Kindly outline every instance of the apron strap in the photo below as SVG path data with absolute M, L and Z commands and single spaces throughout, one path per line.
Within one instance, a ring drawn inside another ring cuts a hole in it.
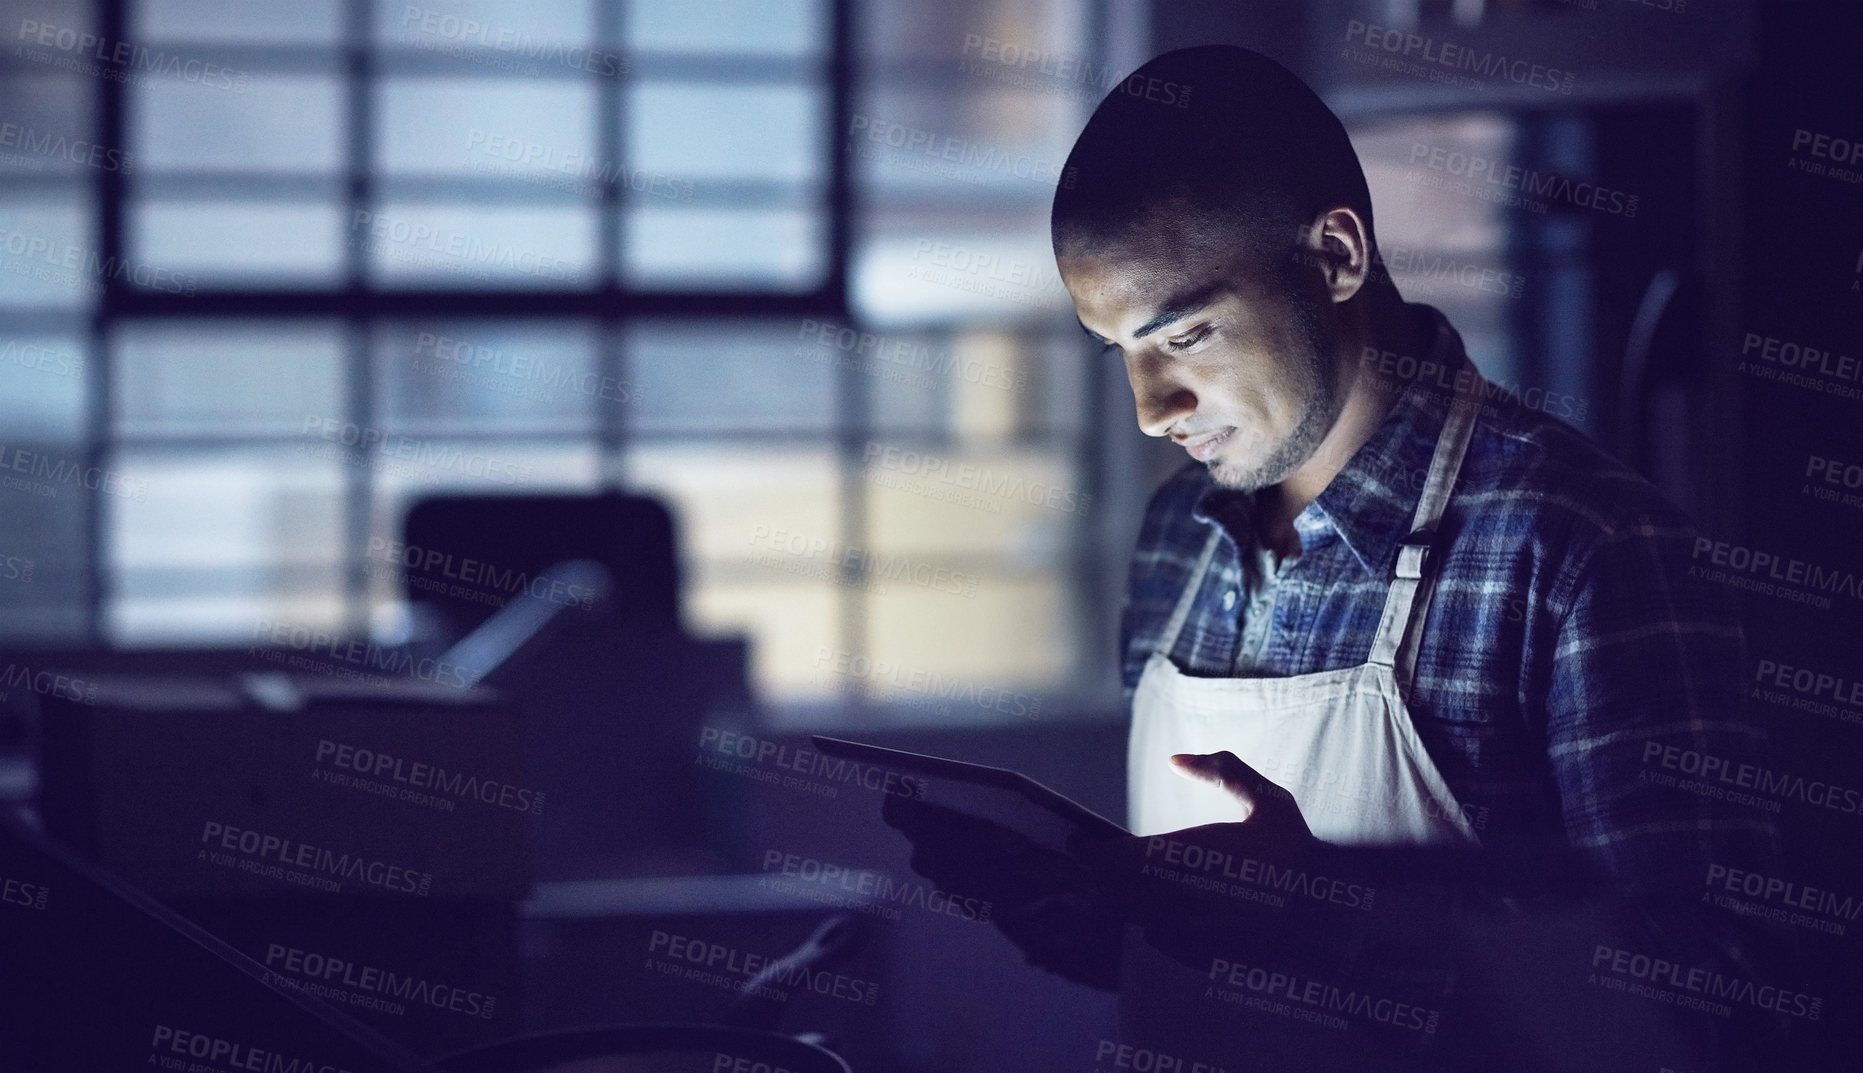
M 1435 583 L 1436 570 L 1425 570 L 1438 525 L 1449 501 L 1474 426 L 1485 382 L 1471 363 L 1466 378 L 1458 377 L 1460 387 L 1437 441 L 1426 481 L 1420 496 L 1409 535 L 1401 543 L 1381 620 L 1374 638 L 1367 663 L 1393 665 L 1403 653 L 1396 677 L 1407 688 L 1414 674 L 1417 640 Z
M 1221 527 L 1212 523 L 1212 530 L 1167 624 L 1156 651 L 1168 659 L 1185 624 L 1222 535 Z

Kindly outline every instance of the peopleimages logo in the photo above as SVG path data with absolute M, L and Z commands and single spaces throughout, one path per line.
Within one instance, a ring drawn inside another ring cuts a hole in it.
M 480 49 L 506 54 L 494 66 L 524 74 L 536 74 L 535 67 L 516 65 L 515 60 L 533 60 L 604 78 L 620 78 L 628 73 L 630 65 L 627 58 L 617 53 L 566 44 L 558 40 L 534 38 L 529 34 L 506 27 L 500 27 L 445 11 L 407 4 L 403 10 L 401 25 L 404 34 L 416 30 L 430 40 L 415 39 L 414 48 L 474 59 L 469 50 Z
M 1162 837 L 1150 837 L 1146 846 L 1146 859 L 1141 874 L 1225 894 L 1245 895 L 1243 888 L 1254 888 L 1270 896 L 1251 899 L 1282 907 L 1288 896 L 1368 911 L 1374 907 L 1376 889 L 1338 878 L 1311 874 L 1304 870 Z
M 991 901 L 959 895 L 914 881 L 899 881 L 877 871 L 858 869 L 772 848 L 763 854 L 762 869 L 765 875 L 759 885 L 809 896 L 815 893 L 830 904 L 863 911 L 869 908 L 860 899 L 874 898 L 879 915 L 894 921 L 900 918 L 896 907 L 917 908 L 936 915 L 944 915 L 974 922 L 989 922 L 993 906 Z M 776 875 L 791 877 L 817 889 L 813 890 L 777 882 Z
M 881 163 L 904 166 L 949 178 L 975 182 L 981 182 L 985 172 L 1029 180 L 1045 186 L 1073 188 L 1076 171 L 1059 162 L 1018 154 L 1012 155 L 994 145 L 858 113 L 850 117 L 848 152 L 858 157 L 878 159 Z
M 315 760 L 318 765 L 343 769 L 374 779 L 385 779 L 421 790 L 431 790 L 457 799 L 468 799 L 516 811 L 541 814 L 545 794 L 495 779 L 482 779 L 476 775 L 450 770 L 435 763 L 409 759 L 384 752 L 321 739 L 316 746 Z
M 49 66 L 130 84 L 149 84 L 148 75 L 169 76 L 207 88 L 229 89 L 243 94 L 250 78 L 247 73 L 207 62 L 60 25 L 23 18 L 16 38 L 15 57 L 41 62 Z
M 10 905 L 44 911 L 49 890 L 44 885 L 27 882 L 7 876 L 0 885 L 0 905 Z
M 1133 1070 L 1137 1073 L 1226 1073 L 1225 1068 L 1198 1061 L 1188 1061 L 1182 1057 L 1148 1048 L 1119 1043 L 1101 1038 L 1098 1042 L 1095 1055 L 1095 1069 Z
M 958 382 L 1009 390 L 1026 389 L 1029 374 L 1021 368 L 960 356 L 953 348 L 935 349 L 928 344 L 861 331 L 836 322 L 804 319 L 799 326 L 798 339 L 806 345 L 798 348 L 800 354 L 818 358 L 839 355 L 838 367 L 861 369 L 880 378 L 926 388 L 936 387 L 938 381 Z
M 120 150 L 80 139 L 69 139 L 62 135 L 11 122 L 0 123 L 0 150 L 19 150 L 33 157 L 61 160 L 82 166 L 127 174 L 131 170 L 132 156 Z
M 1779 798 L 1791 799 L 1810 806 L 1821 807 L 1853 817 L 1863 816 L 1863 792 L 1822 780 L 1775 771 L 1763 766 L 1655 741 L 1646 741 L 1641 755 L 1645 769 L 1639 775 L 1646 776 L 1652 764 L 1687 776 L 1691 781 L 1678 782 L 1673 779 L 1648 779 L 1662 785 L 1673 784 L 1678 788 L 1737 803 L 1752 804 L 1776 812 Z M 1755 794 L 1774 800 L 1756 799 Z
M 1738 1003 L 1809 1020 L 1820 1019 L 1823 1001 L 1815 996 L 1720 973 L 1714 970 L 1687 967 L 1668 959 L 1598 944 L 1593 953 L 1592 966 L 1620 978 L 1617 982 L 1639 981 L 1647 985 L 1670 988 L 1682 993 L 1670 998 L 1659 992 L 1647 996 L 1687 1007 L 1704 1009 L 1726 1017 L 1731 1011 L 1730 1003 Z
M 193 1072 L 203 1068 L 186 1060 L 190 1058 L 219 1067 L 263 1073 L 351 1073 L 347 1068 L 269 1050 L 163 1024 L 157 1024 L 150 1044 L 152 1051 L 148 1064 L 164 1069 Z
M 1414 165 L 1421 163 L 1430 170 L 1528 197 L 1548 199 L 1627 218 L 1635 218 L 1640 202 L 1640 196 L 1559 175 L 1426 143 L 1413 143 L 1407 163 Z
M 1501 53 L 1477 49 L 1418 34 L 1366 23 L 1355 19 L 1348 22 L 1346 40 L 1349 44 L 1357 40 L 1365 49 L 1385 52 L 1392 60 L 1415 61 L 1419 69 L 1409 73 L 1423 73 L 1432 69 L 1445 74 L 1453 72 L 1499 80 L 1562 94 L 1570 94 L 1576 77 L 1574 73 Z
M 527 463 L 518 463 L 455 446 L 346 421 L 341 418 L 307 414 L 301 432 L 305 439 L 318 439 L 331 446 L 301 442 L 300 452 L 313 457 L 338 458 L 352 465 L 371 466 L 410 476 L 447 470 L 466 476 L 511 486 L 530 480 L 534 469 Z
M 1213 957 L 1207 975 L 1214 986 L 1206 995 L 1224 1002 L 1253 1006 L 1258 1001 L 1275 1002 L 1280 1008 L 1267 1010 L 1335 1028 L 1348 1028 L 1343 1014 L 1388 1027 L 1433 1034 L 1438 1026 L 1441 1012 L 1412 1003 L 1374 995 L 1295 973 Z
M 879 984 L 825 969 L 812 969 L 805 965 L 786 963 L 777 958 L 686 935 L 655 929 L 648 938 L 648 967 L 667 975 L 777 1001 L 786 1001 L 790 993 L 777 989 L 804 990 L 860 1005 L 875 1006 L 879 992 Z M 766 982 L 751 987 L 760 978 Z
M 756 559 L 759 565 L 826 579 L 854 578 L 866 583 L 888 581 L 910 584 L 933 591 L 974 598 L 979 590 L 980 577 L 976 574 L 940 566 L 902 554 L 877 553 L 854 545 L 843 545 L 837 541 L 759 524 L 754 526 L 750 544 L 790 556 L 787 562 L 768 552 Z
M 416 658 L 412 653 L 299 625 L 262 620 L 255 622 L 251 652 L 273 661 L 334 676 L 361 680 L 378 671 L 461 688 L 469 687 L 473 680 L 468 668 L 437 657 Z M 262 650 L 261 644 L 273 646 Z
M 924 800 L 927 789 L 927 780 L 852 760 L 830 757 L 808 748 L 793 746 L 711 726 L 702 728 L 699 742 L 701 762 L 708 753 L 722 758 L 733 757 L 753 765 L 765 765 L 811 778 L 823 779 L 843 785 L 854 785 L 902 797 Z M 740 773 L 753 774 L 754 770 Z
M 98 292 L 104 288 L 104 280 L 126 282 L 142 289 L 186 296 L 195 295 L 198 276 L 192 273 L 178 273 L 166 268 L 103 254 L 98 250 L 31 233 L 0 227 L 0 249 L 18 259 L 6 262 L 7 270 L 21 276 Z
M 1804 152 L 1815 159 L 1801 161 L 1795 154 L 1788 163 L 1788 168 L 1825 176 L 1853 183 L 1863 182 L 1863 139 L 1854 140 L 1799 128 L 1794 130 L 1790 147 L 1794 154 Z
M 1709 866 L 1705 879 L 1708 900 L 1713 904 L 1737 913 L 1837 935 L 1845 934 L 1847 922 L 1854 922 L 1863 910 L 1863 899 L 1757 872 L 1715 863 Z
M 862 461 L 874 483 L 935 498 L 940 498 L 993 513 L 1001 513 L 1003 501 L 1016 501 L 1061 512 L 1085 515 L 1092 504 L 1092 494 L 1028 479 L 1019 474 L 996 471 L 988 467 L 935 454 L 871 441 L 865 445 Z M 912 481 L 888 480 L 890 474 L 916 479 Z M 978 495 L 961 494 L 975 491 Z
M 64 698 L 86 704 L 95 703 L 99 688 L 97 682 L 45 670 L 33 671 L 29 665 L 9 661 L 7 668 L 0 672 L 0 684 L 9 689 L 24 688 L 39 695 Z M 0 700 L 4 700 L 8 694 L 0 691 Z
M 427 896 L 431 890 L 432 875 L 362 856 L 339 852 L 300 841 L 207 819 L 199 842 L 206 847 L 198 850 L 196 859 L 241 871 L 333 893 L 341 892 L 343 880 L 356 880 L 385 891 Z
M 590 586 L 560 580 L 545 573 L 537 575 L 437 549 L 372 536 L 368 542 L 366 557 L 372 565 L 367 569 L 370 574 L 396 575 L 411 588 L 496 605 L 521 593 L 559 606 L 592 609 L 599 592 Z M 393 570 L 374 570 L 373 565 L 378 563 Z
M 1689 575 L 1828 609 L 1833 601 L 1825 593 L 1863 599 L 1863 583 L 1854 572 L 1826 567 L 1791 557 L 1704 537 L 1696 537 Z
M 1750 695 L 1755 699 L 1848 722 L 1863 723 L 1863 681 L 1786 664 L 1770 659 L 1761 659 L 1758 663 Z
M 374 1009 L 399 1016 L 406 1013 L 404 1002 L 488 1020 L 493 1019 L 497 997 L 345 959 L 275 943 L 268 943 L 265 961 L 268 981 L 356 1007 Z
M 1122 78 L 1118 68 L 1096 63 L 1091 59 L 1062 52 L 1035 48 L 976 33 L 968 33 L 964 41 L 960 69 L 1021 88 L 1047 91 L 1081 89 L 1080 99 L 1091 101 L 1115 87 L 1125 94 L 1179 109 L 1189 107 L 1193 88 L 1179 82 L 1133 73 Z M 1045 79 L 1026 77 L 1031 69 Z
M 865 683 L 875 699 L 923 707 L 934 701 L 956 701 L 985 710 L 1034 719 L 1038 717 L 1042 702 L 1040 697 L 924 670 L 906 667 L 885 659 L 872 659 L 864 655 L 820 646 L 813 665 L 818 669 L 817 681 L 827 681 L 829 676 Z M 936 707 L 944 714 L 951 714 L 948 705 Z
M 1747 331 L 1744 335 L 1736 370 L 1760 379 L 1789 384 L 1835 397 L 1851 400 L 1863 399 L 1863 362 L 1851 355 L 1835 353 L 1832 349 Z

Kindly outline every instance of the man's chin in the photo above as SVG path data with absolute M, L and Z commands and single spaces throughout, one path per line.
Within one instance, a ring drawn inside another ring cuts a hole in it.
M 1214 482 L 1222 487 L 1243 492 L 1253 492 L 1275 482 L 1264 479 L 1263 468 L 1259 465 L 1245 466 L 1230 462 L 1219 456 L 1204 463 Z
M 1267 445 L 1268 451 L 1254 451 L 1252 457 L 1239 459 L 1235 458 L 1243 444 L 1229 444 L 1228 450 L 1206 461 L 1205 465 L 1213 480 L 1222 487 L 1244 492 L 1254 492 L 1286 480 L 1299 466 L 1301 459 L 1294 445 L 1288 442 Z

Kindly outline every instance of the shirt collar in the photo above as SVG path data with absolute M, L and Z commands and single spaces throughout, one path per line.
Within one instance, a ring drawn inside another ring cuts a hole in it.
M 1371 373 L 1402 381 L 1399 395 L 1379 426 L 1321 493 L 1293 521 L 1304 546 L 1312 546 L 1322 534 L 1335 530 L 1369 576 L 1390 574 L 1398 546 L 1409 533 L 1422 487 L 1453 397 L 1457 379 L 1467 361 L 1461 337 L 1437 309 L 1414 302 L 1406 307 L 1426 325 L 1427 353 L 1421 357 L 1367 349 L 1363 360 Z M 1192 515 L 1200 521 L 1222 525 L 1243 549 L 1254 543 L 1251 515 L 1254 496 L 1210 483 L 1199 498 Z

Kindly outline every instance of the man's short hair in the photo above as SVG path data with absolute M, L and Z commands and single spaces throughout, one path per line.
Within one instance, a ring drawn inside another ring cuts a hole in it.
M 1371 228 L 1371 200 L 1360 163 L 1340 121 L 1309 87 L 1283 66 L 1256 52 L 1236 46 L 1214 45 L 1173 50 L 1150 60 L 1112 90 L 1098 106 L 1066 160 L 1072 185 L 1058 187 L 1050 219 L 1056 254 L 1091 252 L 1120 242 L 1149 210 L 1178 202 L 1270 256 L 1293 243 L 1298 229 L 1326 210 L 1343 205 L 1357 210 Z

